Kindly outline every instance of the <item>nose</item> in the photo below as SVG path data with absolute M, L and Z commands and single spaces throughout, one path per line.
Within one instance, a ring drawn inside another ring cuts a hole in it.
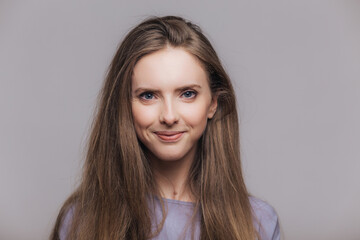
M 171 100 L 167 100 L 163 102 L 161 111 L 160 115 L 160 119 L 159 119 L 161 123 L 166 125 L 170 126 L 179 122 L 179 116 L 177 111 L 174 105 L 175 105 Z

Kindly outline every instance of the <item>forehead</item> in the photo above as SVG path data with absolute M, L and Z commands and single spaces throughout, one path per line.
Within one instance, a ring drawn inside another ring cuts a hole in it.
M 133 71 L 132 82 L 133 89 L 137 87 L 162 88 L 167 86 L 169 87 L 174 86 L 196 84 L 208 87 L 208 78 L 203 66 L 197 58 L 182 48 L 176 48 L 168 47 L 145 56 L 138 61 Z

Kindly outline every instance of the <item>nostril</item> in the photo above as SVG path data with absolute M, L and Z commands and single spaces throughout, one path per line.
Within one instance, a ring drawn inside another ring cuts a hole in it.
M 165 115 L 159 120 L 163 123 L 167 125 L 172 125 L 178 122 L 178 118 L 174 115 Z

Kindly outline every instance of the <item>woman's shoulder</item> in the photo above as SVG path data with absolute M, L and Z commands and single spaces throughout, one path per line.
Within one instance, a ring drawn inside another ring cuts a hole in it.
M 67 236 L 70 229 L 73 218 L 74 212 L 74 206 L 71 206 L 65 213 L 61 224 L 59 230 L 58 235 L 59 233 L 59 239 L 61 240 L 65 240 Z
M 276 240 L 280 239 L 280 233 L 279 222 L 277 214 L 273 207 L 264 201 L 261 200 L 257 198 L 251 196 L 249 199 L 253 211 L 254 217 L 254 225 L 260 236 L 260 239 L 265 240 Z

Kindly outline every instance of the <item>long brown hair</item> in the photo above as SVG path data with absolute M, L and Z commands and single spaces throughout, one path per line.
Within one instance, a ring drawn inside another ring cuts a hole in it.
M 88 144 L 86 159 L 84 166 L 82 181 L 78 188 L 63 205 L 50 238 L 58 239 L 61 226 L 67 212 L 72 211 L 71 225 L 68 230 L 68 239 L 149 239 L 158 233 L 162 225 L 154 233 L 151 224 L 151 214 L 149 208 L 149 197 L 154 197 L 159 194 L 150 165 L 141 144 L 138 140 L 134 129 L 131 108 L 131 82 L 134 66 L 140 58 L 167 46 L 180 47 L 197 57 L 203 65 L 208 75 L 211 91 L 218 96 L 218 106 L 214 117 L 210 120 L 200 141 L 197 154 L 189 173 L 188 182 L 196 201 L 195 206 L 201 217 L 201 239 L 256 239 L 257 233 L 253 226 L 253 217 L 248 194 L 242 175 L 239 148 L 239 134 L 235 95 L 229 78 L 224 70 L 216 53 L 208 40 L 202 33 L 199 27 L 179 17 L 169 16 L 149 18 L 129 32 L 119 47 L 112 61 L 102 89 Z

